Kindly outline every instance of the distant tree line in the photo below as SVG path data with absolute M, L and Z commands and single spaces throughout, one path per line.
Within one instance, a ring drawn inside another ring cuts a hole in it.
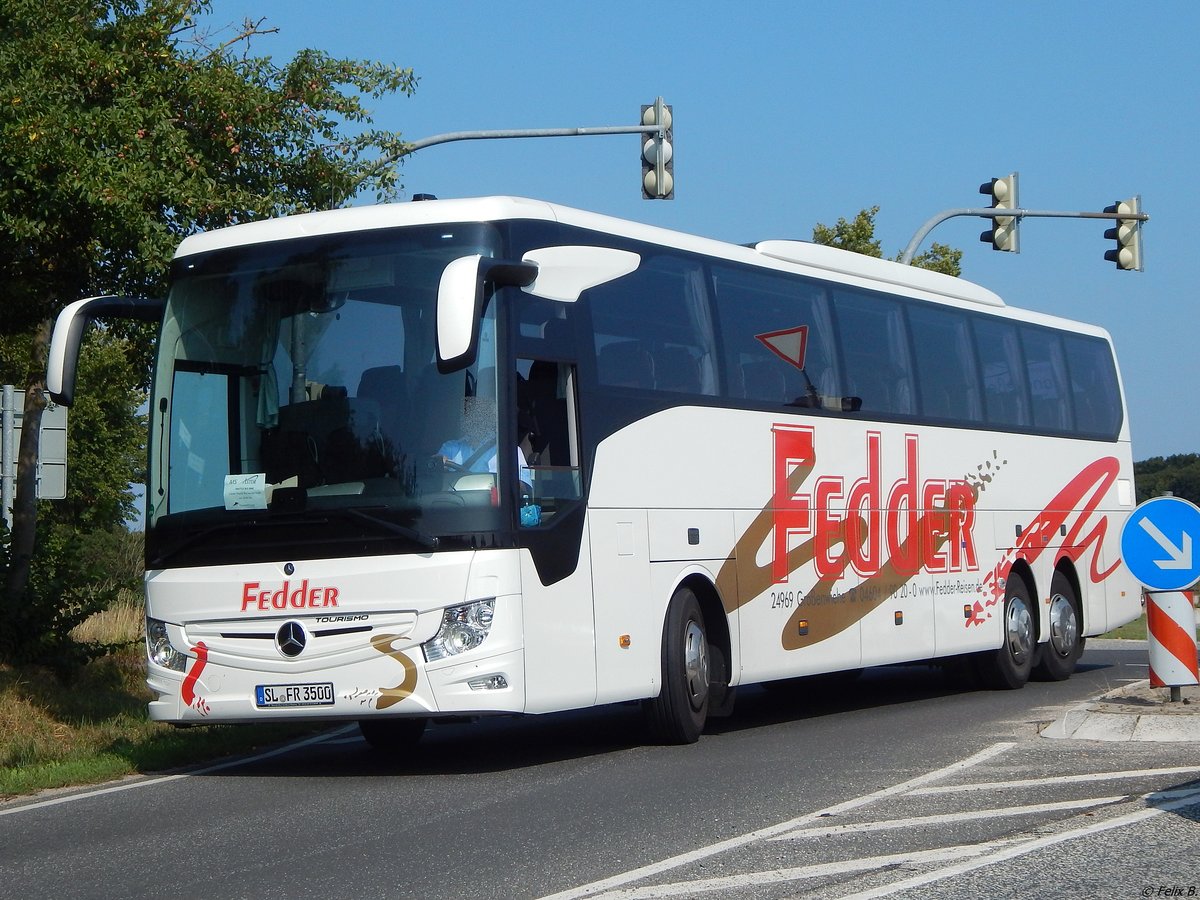
M 1200 505 L 1200 453 L 1152 457 L 1134 464 L 1137 501 L 1140 503 L 1169 492 L 1176 496 Z

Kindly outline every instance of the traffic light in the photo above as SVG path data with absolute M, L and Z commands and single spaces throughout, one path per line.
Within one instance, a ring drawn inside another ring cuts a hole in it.
M 1104 234 L 1105 238 L 1116 242 L 1116 248 L 1105 252 L 1104 259 L 1115 262 L 1117 269 L 1139 271 L 1143 270 L 1141 247 L 1141 222 L 1139 218 L 1117 218 L 1116 227 L 1107 229 Z M 1104 208 L 1104 212 L 1135 216 L 1141 213 L 1140 195 Z
M 643 125 L 658 125 L 658 131 L 642 133 L 642 195 L 644 199 L 674 199 L 673 170 L 672 111 L 659 96 L 654 104 L 641 107 L 641 121 Z
M 991 228 L 980 235 L 980 241 L 992 244 L 993 249 L 1011 252 L 1019 252 L 1018 217 L 999 216 L 993 219 Z M 1005 178 L 994 178 L 980 186 L 980 193 L 992 197 L 991 209 L 1018 209 L 1018 173 L 1013 173 Z

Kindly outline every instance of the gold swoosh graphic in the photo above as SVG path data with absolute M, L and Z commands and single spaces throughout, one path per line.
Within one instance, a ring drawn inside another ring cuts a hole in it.
M 415 663 L 404 653 L 393 648 L 392 643 L 404 636 L 392 634 L 380 634 L 371 638 L 371 644 L 373 648 L 399 662 L 404 670 L 404 677 L 399 685 L 391 688 L 380 688 L 380 694 L 375 707 L 380 710 L 388 709 L 412 695 L 416 688 L 418 680 L 418 672 Z

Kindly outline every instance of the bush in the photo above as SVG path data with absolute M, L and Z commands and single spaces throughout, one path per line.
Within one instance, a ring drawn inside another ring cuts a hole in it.
M 141 569 L 140 560 L 134 563 L 141 537 L 120 530 L 93 532 L 81 535 L 64 525 L 43 523 L 39 524 L 29 582 L 24 596 L 0 598 L 0 659 L 14 665 L 41 665 L 50 668 L 62 680 L 72 680 L 87 662 L 110 653 L 123 643 L 78 642 L 70 633 L 88 618 L 108 608 L 125 589 L 136 588 Z M 7 576 L 10 550 L 9 531 L 0 524 L 0 571 Z

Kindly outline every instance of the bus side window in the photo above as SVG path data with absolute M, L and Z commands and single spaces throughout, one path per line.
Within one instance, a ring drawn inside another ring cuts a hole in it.
M 845 289 L 834 292 L 832 302 L 836 321 L 838 338 L 847 379 L 848 393 L 861 398 L 861 410 L 887 415 L 912 415 L 913 409 L 912 371 L 902 308 L 896 300 Z
M 984 395 L 984 410 L 988 424 L 1003 427 L 1027 427 L 1031 424 L 1024 374 L 1024 367 L 1015 325 L 1008 321 L 979 318 L 974 318 L 973 325 L 976 352 L 981 370 Z
M 1122 420 L 1120 393 L 1111 351 L 1106 341 L 1083 335 L 1064 335 L 1063 340 L 1070 379 L 1070 387 L 1074 410 L 1074 427 L 1077 432 L 1085 434 L 1099 434 L 1114 440 L 1119 432 Z

